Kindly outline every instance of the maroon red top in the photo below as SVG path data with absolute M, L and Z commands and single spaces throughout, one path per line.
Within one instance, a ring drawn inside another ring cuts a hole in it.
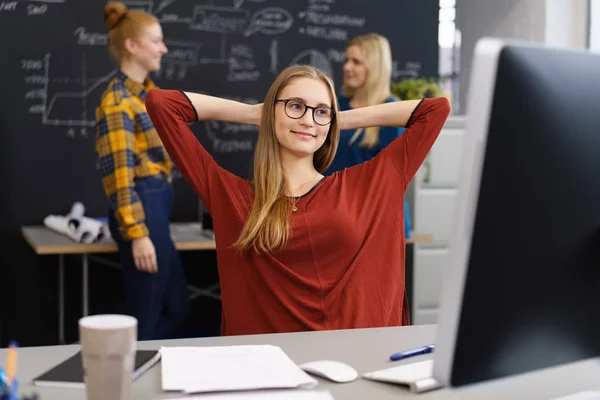
M 206 206 L 213 219 L 222 301 L 222 335 L 254 334 L 314 330 L 360 328 L 405 325 L 409 323 L 409 310 L 405 294 L 405 271 L 404 196 L 407 187 L 433 145 L 450 111 L 447 98 L 424 99 L 414 111 L 403 134 L 371 160 L 326 177 L 311 191 L 297 201 L 298 211 L 291 213 L 292 235 L 286 248 L 274 254 L 257 254 L 252 250 L 240 257 L 232 246 L 237 239 L 251 208 L 253 194 L 250 182 L 232 174 L 220 167 L 202 146 L 188 127 L 189 123 L 197 120 L 197 115 L 188 98 L 181 91 L 154 89 L 149 92 L 146 102 L 147 111 L 171 158 Z

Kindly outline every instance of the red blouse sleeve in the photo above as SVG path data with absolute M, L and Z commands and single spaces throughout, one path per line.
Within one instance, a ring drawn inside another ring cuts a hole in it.
M 423 99 L 415 109 L 412 114 L 407 123 L 405 131 L 401 136 L 397 138 L 379 154 L 380 162 L 387 164 L 387 161 L 391 161 L 403 178 L 405 186 L 408 185 L 422 164 L 440 133 L 443 126 L 450 112 L 450 105 L 448 99 L 443 98 L 435 98 Z
M 224 189 L 228 192 L 236 189 L 227 184 L 234 182 L 239 185 L 243 180 L 220 167 L 213 158 L 200 143 L 188 126 L 188 123 L 197 121 L 198 117 L 196 111 L 191 102 L 183 92 L 176 90 L 153 89 L 148 92 L 146 100 L 147 111 L 169 155 L 186 180 L 202 200 L 208 211 L 212 213 L 213 202 L 218 203 L 218 197 L 223 195 L 223 190 L 214 190 L 216 198 L 212 199 L 213 189 Z

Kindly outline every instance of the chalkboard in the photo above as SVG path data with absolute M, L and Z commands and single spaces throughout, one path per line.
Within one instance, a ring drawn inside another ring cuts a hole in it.
M 74 201 L 83 201 L 88 215 L 105 216 L 107 204 L 96 167 L 94 147 L 94 113 L 101 94 L 116 70 L 106 50 L 106 31 L 103 20 L 104 0 L 0 0 L 0 33 L 2 94 L 0 98 L 0 141 L 3 152 L 0 163 L 6 190 L 1 208 L 3 257 L 13 273 L 36 277 L 34 257 L 26 258 L 24 245 L 19 230 L 23 224 L 40 224 L 47 213 L 65 213 Z M 438 76 L 438 0 L 125 0 L 128 7 L 146 10 L 160 19 L 169 51 L 164 58 L 161 70 L 151 75 L 159 87 L 194 91 L 235 99 L 249 103 L 260 103 L 277 73 L 291 64 L 311 64 L 331 75 L 337 88 L 341 88 L 345 43 L 357 35 L 368 32 L 377 32 L 386 36 L 391 43 L 394 62 L 393 79 L 421 76 Z M 249 178 L 257 128 L 208 121 L 193 125 L 195 134 L 220 165 L 238 175 Z M 174 219 L 189 220 L 198 216 L 196 200 L 183 181 L 175 182 L 178 199 Z M 24 260 L 33 267 L 16 266 Z
M 124 2 L 130 7 L 142 9 L 158 16 L 162 24 L 169 52 L 163 60 L 163 68 L 152 76 L 160 86 L 193 90 L 253 103 L 260 102 L 273 79 L 280 70 L 291 64 L 309 64 L 317 66 L 329 74 L 340 88 L 345 42 L 359 34 L 372 31 L 381 33 L 388 37 L 392 45 L 394 62 L 393 80 L 420 75 L 437 76 L 438 59 L 437 36 L 438 2 L 434 0 L 294 0 L 170 0 L 154 1 L 134 0 Z M 16 57 L 2 57 L 13 65 L 4 67 L 12 71 L 9 85 L 15 97 L 2 99 L 16 105 L 14 117 L 28 120 L 28 139 L 35 141 L 38 134 L 72 139 L 64 150 L 76 143 L 85 143 L 88 149 L 93 141 L 94 109 L 102 92 L 114 73 L 114 68 L 106 53 L 106 34 L 102 19 L 103 1 L 37 0 L 0 2 L 1 29 L 16 39 L 8 43 L 18 50 Z M 195 128 L 201 140 L 223 166 L 245 177 L 249 172 L 249 160 L 254 148 L 256 130 L 252 127 L 206 122 Z

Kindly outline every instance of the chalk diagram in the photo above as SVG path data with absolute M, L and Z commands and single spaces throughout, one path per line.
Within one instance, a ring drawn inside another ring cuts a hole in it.
M 82 52 L 79 76 L 75 78 L 67 77 L 58 77 L 52 74 L 52 53 L 46 53 L 42 59 L 21 59 L 21 68 L 28 74 L 24 78 L 27 88 L 24 97 L 28 104 L 28 113 L 33 114 L 39 114 L 43 125 L 68 127 L 67 134 L 72 137 L 77 133 L 87 136 L 87 128 L 95 126 L 95 107 L 107 85 L 117 71 L 113 69 L 99 77 L 89 77 L 86 52 Z M 165 59 L 166 70 L 164 74 L 170 77 L 175 73 L 174 68 L 179 67 L 178 76 L 183 77 L 188 67 L 197 65 L 199 51 L 199 47 L 196 43 L 178 42 L 170 42 L 166 44 L 173 49 L 169 57 Z M 78 132 L 75 128 L 81 128 Z
M 174 32 L 191 31 L 198 35 L 185 34 L 187 39 L 197 37 L 199 40 L 178 40 L 169 33 L 165 42 L 169 50 L 163 57 L 161 69 L 151 74 L 151 78 L 163 80 L 184 80 L 190 71 L 208 64 L 221 65 L 226 73 L 225 81 L 230 84 L 238 82 L 258 82 L 262 74 L 268 73 L 276 75 L 281 67 L 300 64 L 315 66 L 334 79 L 334 70 L 344 59 L 344 51 L 338 44 L 327 50 L 302 49 L 290 60 L 280 60 L 280 35 L 291 30 L 295 21 L 291 13 L 283 8 L 269 5 L 267 0 L 230 0 L 230 6 L 221 5 L 226 1 L 200 0 L 206 4 L 176 0 L 124 0 L 129 9 L 138 9 L 154 14 L 167 33 L 170 26 Z M 85 26 L 74 27 L 73 35 L 76 45 L 82 50 L 75 56 L 81 59 L 74 65 L 62 67 L 64 56 L 57 51 L 49 52 L 35 60 L 21 60 L 27 88 L 25 96 L 29 113 L 39 115 L 42 125 L 65 127 L 70 138 L 76 135 L 88 136 L 88 129 L 95 127 L 95 107 L 104 89 L 116 71 L 112 68 L 103 69 L 97 65 L 88 65 L 88 60 L 96 60 L 90 53 L 96 49 L 106 52 L 107 33 L 90 32 Z M 213 141 L 214 149 L 221 152 L 248 151 L 253 149 L 256 127 L 237 127 L 232 124 L 206 123 L 206 135 Z M 318 16 L 320 11 L 327 12 L 335 0 L 327 0 L 327 4 L 314 0 L 308 6 Z M 401 70 L 394 65 L 394 77 L 416 75 L 420 65 L 414 64 Z M 261 34 L 263 38 L 260 48 L 255 48 L 244 39 Z M 69 0 L 27 0 L 44 4 L 49 2 L 63 4 Z M 72 71 L 70 78 L 58 75 L 56 71 Z M 267 60 L 267 68 L 258 68 L 257 61 Z M 257 103 L 257 99 L 243 99 L 244 103 Z M 301 11 L 297 17 L 307 19 L 307 13 Z M 334 39 L 323 38 L 329 43 Z M 244 139 L 252 136 L 251 142 Z
M 227 46 L 227 36 L 233 34 L 248 37 L 260 32 L 271 36 L 289 30 L 294 20 L 289 12 L 279 7 L 268 7 L 260 9 L 252 14 L 241 7 L 245 2 L 263 4 L 266 0 L 232 0 L 233 7 L 219 7 L 211 5 L 194 6 L 190 17 L 182 17 L 167 13 L 168 9 L 176 0 L 164 0 L 157 2 L 141 0 L 125 0 L 125 4 L 131 9 L 138 9 L 157 15 L 162 24 L 174 23 L 187 25 L 190 30 L 216 33 L 220 35 L 219 40 L 210 39 L 202 42 L 171 40 L 164 40 L 170 51 L 163 57 L 161 69 L 150 77 L 155 78 L 183 80 L 190 68 L 205 64 L 222 64 L 228 68 L 227 82 L 256 81 L 260 75 L 255 63 L 253 49 L 246 45 L 234 44 Z M 95 126 L 95 105 L 116 71 L 112 69 L 99 76 L 89 77 L 86 50 L 82 50 L 79 72 L 73 77 L 56 76 L 53 72 L 52 61 L 62 58 L 49 52 L 38 59 L 20 60 L 27 89 L 25 95 L 29 114 L 38 114 L 43 125 L 66 127 L 68 136 L 73 137 L 77 134 L 88 136 L 88 129 Z M 78 46 L 86 47 L 107 47 L 107 34 L 90 32 L 81 25 L 72 32 Z M 269 54 L 271 59 L 270 70 L 275 74 L 277 70 L 278 42 L 275 38 L 271 43 Z M 45 3 L 65 3 L 67 0 L 30 0 Z
M 306 50 L 298 54 L 290 63 L 290 65 L 295 65 L 299 64 L 304 65 L 310 65 L 319 69 L 333 79 L 334 76 L 332 63 L 327 55 L 317 50 L 311 50 Z
M 268 36 L 275 36 L 290 30 L 293 24 L 294 20 L 290 12 L 280 7 L 267 7 L 259 9 L 253 13 L 241 7 L 245 3 L 263 3 L 267 0 L 232 0 L 233 7 L 217 6 L 210 4 L 193 6 L 185 16 L 170 11 L 170 6 L 177 0 L 164 0 L 159 3 L 154 12 L 163 26 L 170 24 L 185 26 L 190 30 L 206 33 L 203 37 L 209 37 L 202 44 L 197 64 L 222 64 L 228 68 L 227 82 L 246 81 L 257 81 L 260 75 L 254 60 L 254 50 L 249 46 L 237 44 L 228 45 L 228 37 L 235 35 L 243 38 L 247 38 L 260 32 Z M 276 74 L 278 62 L 278 42 L 275 37 L 271 42 L 268 53 L 270 60 L 270 71 Z M 172 71 L 177 68 L 173 66 L 162 69 L 160 73 Z M 181 77 L 185 74 L 180 67 L 179 72 Z M 218 34 L 216 37 L 210 34 Z
M 25 83 L 29 86 L 24 97 L 29 103 L 28 114 L 39 114 L 43 125 L 67 127 L 69 136 L 75 136 L 77 127 L 79 135 L 88 136 L 87 128 L 94 126 L 93 106 L 88 108 L 88 98 L 99 99 L 102 92 L 114 73 L 113 71 L 97 78 L 88 78 L 86 58 L 82 57 L 81 66 L 81 76 L 78 78 L 50 77 L 51 53 L 47 53 L 41 60 L 21 59 L 21 68 L 33 74 L 25 76 Z M 53 89 L 60 86 L 61 90 Z M 63 88 L 70 88 L 70 90 L 62 90 Z

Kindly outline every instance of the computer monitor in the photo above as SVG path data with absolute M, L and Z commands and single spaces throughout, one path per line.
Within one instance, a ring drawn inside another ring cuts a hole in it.
M 433 376 L 444 386 L 459 386 L 527 372 L 600 355 L 600 56 L 582 51 L 546 48 L 541 45 L 521 43 L 485 38 L 478 42 L 474 55 L 467 114 L 466 133 L 454 231 L 449 248 L 449 263 L 445 268 L 438 325 Z

